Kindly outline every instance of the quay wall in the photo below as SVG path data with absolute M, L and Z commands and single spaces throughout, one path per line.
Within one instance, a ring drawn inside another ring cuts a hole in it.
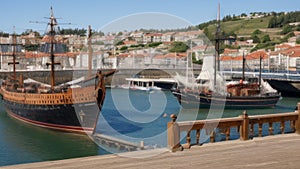
M 183 69 L 161 69 L 163 70 L 157 69 L 117 69 L 117 71 L 113 77 L 116 83 L 121 84 L 122 84 L 126 83 L 125 78 L 129 78 L 138 73 L 141 76 L 139 77 L 157 78 L 164 77 L 162 78 L 169 77 L 170 77 L 176 74 L 176 72 L 183 74 L 187 70 Z M 56 70 L 55 73 L 56 81 L 56 85 L 73 80 L 80 77 L 85 76 L 88 74 L 88 70 Z M 40 82 L 46 83 L 50 84 L 50 71 L 48 70 L 39 70 L 35 71 L 17 71 L 15 76 L 20 77 L 20 75 L 22 75 L 24 79 L 29 78 L 33 79 Z M 9 76 L 14 74 L 12 72 L 4 71 L 0 71 L 0 79 L 4 79 Z M 108 77 L 106 80 L 106 84 L 110 86 L 112 77 Z M 195 69 L 194 72 L 195 75 L 198 75 L 200 71 L 199 69 Z M 102 71 L 107 72 L 111 71 L 113 69 L 102 69 Z M 97 70 L 93 70 L 93 74 L 95 74 Z

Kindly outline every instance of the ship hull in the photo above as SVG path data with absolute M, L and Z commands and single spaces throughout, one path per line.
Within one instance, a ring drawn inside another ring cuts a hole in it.
M 77 104 L 55 105 L 39 105 L 21 104 L 5 100 L 2 100 L 8 114 L 12 117 L 27 123 L 38 126 L 51 129 L 70 132 L 83 133 L 90 134 L 93 132 L 94 128 L 97 123 L 98 114 L 100 113 L 96 103 L 90 102 L 92 103 Z
M 178 99 L 183 108 L 208 108 L 212 106 L 223 107 L 229 109 L 244 109 L 259 108 L 263 108 L 274 107 L 280 99 L 280 95 L 260 96 L 252 96 L 248 97 L 242 96 L 218 96 L 206 95 L 191 93 L 179 93 L 173 92 L 173 93 Z

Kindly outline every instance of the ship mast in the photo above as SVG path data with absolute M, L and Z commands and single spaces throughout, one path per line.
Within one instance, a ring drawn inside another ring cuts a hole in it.
M 12 36 L 12 53 L 13 61 L 8 63 L 8 65 L 12 65 L 11 64 L 13 65 L 13 79 L 16 79 L 16 64 L 18 64 L 20 63 L 16 61 L 16 55 L 17 39 L 15 32 Z
M 220 39 L 221 41 L 220 36 L 220 4 L 218 4 L 218 8 L 217 21 L 217 28 L 215 36 L 215 52 L 216 50 L 214 65 L 214 87 L 216 90 L 216 81 L 217 71 L 221 70 L 220 69 L 219 57 Z
M 88 77 L 91 77 L 92 75 L 92 57 L 93 53 L 91 45 L 92 32 L 90 24 L 88 27 Z
M 259 70 L 259 91 L 261 91 L 261 86 L 262 80 L 261 82 L 262 76 L 262 60 L 263 56 L 260 55 L 260 59 L 259 57 L 260 61 Z
M 55 63 L 54 60 L 54 45 L 55 31 L 54 27 L 57 25 L 56 18 L 54 16 L 52 6 L 51 9 L 51 15 L 49 19 L 50 19 L 50 22 L 47 24 L 50 26 L 50 30 L 49 34 L 50 38 L 50 55 L 51 63 L 47 63 L 47 66 L 51 65 L 51 92 L 54 92 L 55 80 L 55 70 L 54 72 L 55 66 L 56 64 L 60 64 L 59 63 Z
M 245 62 L 246 58 L 245 60 L 244 50 L 243 52 L 242 65 L 242 79 L 244 82 L 245 78 Z
M 221 23 L 220 16 L 220 2 L 218 5 L 217 25 L 217 29 L 215 35 L 215 51 L 216 51 L 214 63 L 214 86 L 216 90 L 216 81 L 217 71 L 220 71 L 220 43 L 221 41 L 230 40 L 235 40 L 235 38 L 227 37 L 223 35 L 221 37 L 221 26 L 220 21 Z

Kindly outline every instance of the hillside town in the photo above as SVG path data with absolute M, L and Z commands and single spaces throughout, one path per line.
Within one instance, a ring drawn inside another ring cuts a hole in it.
M 92 69 L 105 68 L 121 69 L 136 68 L 153 68 L 168 69 L 185 68 L 188 61 L 201 62 L 206 55 L 215 55 L 215 51 L 214 42 L 209 41 L 206 37 L 203 30 L 192 30 L 190 31 L 177 31 L 161 33 L 162 32 L 145 32 L 141 31 L 110 33 L 102 35 L 93 35 L 91 41 L 93 52 Z M 251 38 L 244 41 L 238 40 L 228 40 L 223 43 L 232 46 L 240 46 L 236 49 L 225 48 L 223 52 L 220 56 L 221 66 L 224 70 L 237 70 L 241 69 L 242 61 L 244 56 L 246 60 L 247 67 L 249 71 L 255 71 L 259 69 L 260 58 L 262 58 L 262 70 L 276 72 L 281 71 L 296 71 L 300 69 L 300 47 L 295 40 L 300 38 L 300 31 L 294 31 L 294 36 L 289 38 L 288 42 L 275 45 L 274 50 L 266 49 L 261 49 L 251 52 L 256 45 Z M 49 38 L 47 35 L 43 37 L 38 36 L 33 31 L 28 34 L 19 36 L 10 35 L 0 37 L 1 71 L 11 71 L 12 69 L 9 63 L 12 62 L 13 49 L 15 51 L 18 63 L 17 69 L 22 70 L 43 70 L 48 69 L 47 64 L 49 61 L 49 43 Z M 56 60 L 61 65 L 56 65 L 57 69 L 87 69 L 88 61 L 88 53 L 87 49 L 88 41 L 88 36 L 70 35 L 59 35 L 55 40 L 58 45 L 55 46 Z M 36 50 L 28 49 L 31 46 L 37 46 Z M 184 45 L 182 51 L 179 45 Z M 13 46 L 17 46 L 15 50 Z

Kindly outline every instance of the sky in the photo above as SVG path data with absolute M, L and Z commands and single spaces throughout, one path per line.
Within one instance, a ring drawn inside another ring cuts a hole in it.
M 211 0 L 1 0 L 0 21 L 0 31 L 11 33 L 15 32 L 20 33 L 28 29 L 32 29 L 41 32 L 45 32 L 46 28 L 46 23 L 30 23 L 31 21 L 36 22 L 48 22 L 45 18 L 50 16 L 50 7 L 53 7 L 55 17 L 62 18 L 57 21 L 61 23 L 60 27 L 65 28 L 87 28 L 90 24 L 93 29 L 108 32 L 120 31 L 132 29 L 133 30 L 143 27 L 148 28 L 163 29 L 180 28 L 205 22 L 211 20 L 216 19 L 218 3 L 220 3 L 221 14 L 221 18 L 227 15 L 239 15 L 243 13 L 249 14 L 251 12 L 282 12 L 299 11 L 299 0 Z M 72 23 L 70 25 L 62 23 Z

